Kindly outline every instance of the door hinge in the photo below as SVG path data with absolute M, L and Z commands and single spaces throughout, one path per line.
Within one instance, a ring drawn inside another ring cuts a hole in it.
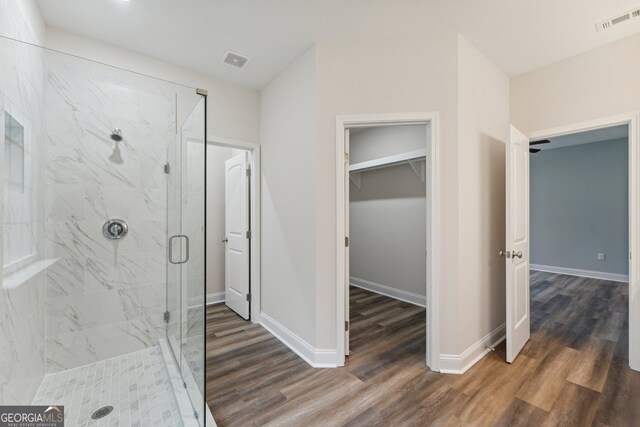
M 249 177 L 251 176 L 251 168 L 247 168 L 246 171 L 246 176 Z
M 349 330 L 349 321 L 345 321 L 345 332 L 348 332 Z
M 345 237 L 345 247 L 349 247 L 349 237 Z
M 163 317 L 165 322 L 168 323 L 170 320 L 170 313 L 169 311 L 165 311 Z
M 248 293 L 246 296 L 246 301 L 250 302 L 251 300 L 251 293 Z
M 246 237 L 247 239 L 251 239 L 251 231 L 249 230 L 247 231 L 246 232 Z
M 349 163 L 350 159 L 349 153 L 345 153 L 344 158 L 345 158 L 345 162 L 348 163 Z
M 170 165 L 169 163 L 165 163 L 164 166 L 164 172 L 165 174 L 169 174 L 170 172 Z

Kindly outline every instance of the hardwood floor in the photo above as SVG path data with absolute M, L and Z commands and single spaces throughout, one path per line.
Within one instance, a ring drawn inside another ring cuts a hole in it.
M 628 368 L 628 286 L 621 283 L 536 272 L 531 275 L 532 337 L 513 364 L 505 363 L 504 345 L 489 354 L 463 375 L 445 375 L 428 371 L 425 366 L 425 309 L 356 288 L 351 289 L 351 351 L 346 368 L 315 370 L 262 328 L 243 320 L 224 306 L 209 307 L 207 316 L 207 397 L 218 426 L 251 426 L 274 425 L 301 426 L 443 425 L 452 426 L 640 426 L 640 374 Z

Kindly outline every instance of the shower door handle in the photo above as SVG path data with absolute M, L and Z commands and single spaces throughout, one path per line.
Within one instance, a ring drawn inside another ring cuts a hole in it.
M 175 235 L 170 237 L 169 242 L 169 262 L 173 264 L 183 264 L 189 261 L 189 248 L 190 242 L 188 236 L 184 235 Z M 184 238 L 186 243 L 185 250 L 185 259 L 178 261 L 173 261 L 173 240 L 177 238 Z

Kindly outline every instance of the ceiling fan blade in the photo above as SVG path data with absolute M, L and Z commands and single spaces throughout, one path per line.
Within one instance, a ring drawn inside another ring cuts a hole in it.
M 551 142 L 551 141 L 546 139 L 544 140 L 532 141 L 531 140 L 530 145 L 534 145 L 547 144 Z
M 537 153 L 541 151 L 541 149 L 531 148 L 530 148 L 529 152 L 534 154 Z

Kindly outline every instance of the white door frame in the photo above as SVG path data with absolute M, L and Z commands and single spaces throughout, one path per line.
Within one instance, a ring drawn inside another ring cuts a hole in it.
M 249 153 L 249 164 L 251 168 L 250 187 L 251 191 L 250 198 L 250 223 L 251 227 L 250 252 L 250 278 L 251 300 L 251 323 L 260 323 L 261 301 L 261 218 L 260 214 L 261 210 L 261 162 L 260 157 L 261 153 L 259 144 L 210 135 L 207 136 L 207 145 L 213 145 L 217 146 L 247 150 Z
M 619 125 L 627 124 L 629 132 L 628 154 L 629 168 L 629 257 L 629 366 L 635 370 L 640 370 L 640 231 L 640 112 L 633 112 L 624 114 L 537 131 L 528 133 L 528 137 L 532 140 L 546 139 L 563 135 L 587 131 Z
M 427 202 L 426 225 L 426 240 L 427 244 L 426 267 L 426 364 L 433 371 L 440 371 L 439 330 L 439 282 L 438 278 L 439 254 L 438 248 L 439 236 L 439 172 L 439 114 L 435 112 L 424 112 L 420 113 L 373 114 L 361 115 L 341 115 L 336 117 L 336 289 L 336 346 L 337 350 L 336 361 L 338 366 L 344 366 L 345 360 L 344 326 L 345 322 L 345 306 L 348 302 L 345 297 L 345 258 L 346 254 L 345 239 L 345 220 L 346 216 L 345 193 L 345 130 L 350 128 L 412 124 L 430 124 L 427 128 L 426 189 Z

